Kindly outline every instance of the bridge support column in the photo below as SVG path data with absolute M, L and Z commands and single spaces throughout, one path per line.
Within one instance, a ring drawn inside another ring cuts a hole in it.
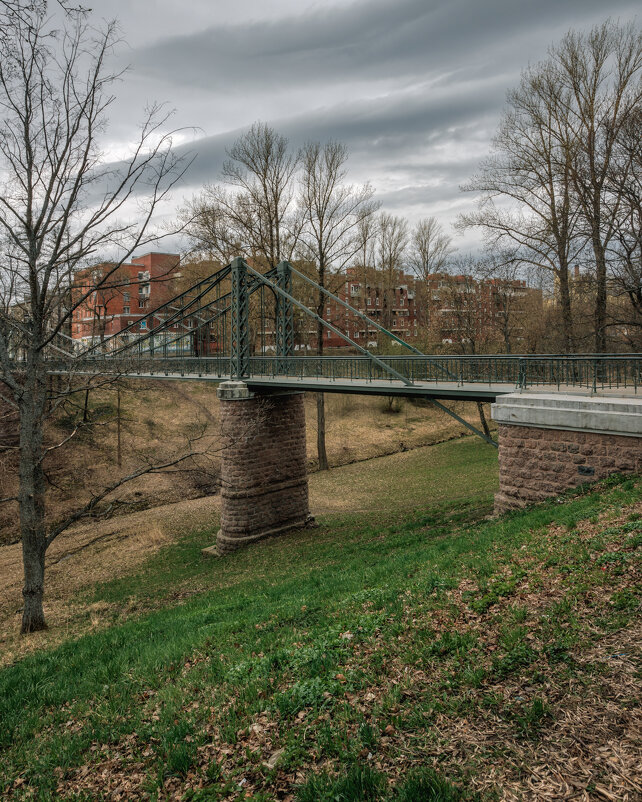
M 223 444 L 221 471 L 221 528 L 217 536 L 216 552 L 223 555 L 262 538 L 309 525 L 314 522 L 309 513 L 304 402 L 304 393 L 253 394 L 242 381 L 223 382 L 219 387 Z
M 499 397 L 492 407 L 492 416 L 499 426 L 499 466 L 500 488 L 495 497 L 495 512 L 501 512 L 545 499 L 582 483 L 596 481 L 614 473 L 642 473 L 642 398 L 586 397 L 570 395 L 518 393 Z

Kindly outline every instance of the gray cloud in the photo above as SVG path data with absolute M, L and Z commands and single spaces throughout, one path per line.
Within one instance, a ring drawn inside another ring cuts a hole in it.
M 348 143 L 353 171 L 360 173 L 372 170 L 373 163 L 393 169 L 419 169 L 417 154 L 423 150 L 430 150 L 448 145 L 455 146 L 484 126 L 492 126 L 495 118 L 487 110 L 501 102 L 505 87 L 494 82 L 472 84 L 455 92 L 433 91 L 428 87 L 366 100 L 340 103 L 330 108 L 317 109 L 300 115 L 271 121 L 271 125 L 288 137 L 294 149 L 310 139 L 324 141 L 334 139 Z M 244 129 L 238 129 L 214 136 L 202 138 L 182 148 L 182 152 L 193 151 L 198 155 L 188 182 L 197 176 L 200 181 L 216 180 L 227 150 Z M 424 169 L 431 166 L 423 162 Z M 360 181 L 367 177 L 360 174 Z
M 351 181 L 371 181 L 385 207 L 414 219 L 425 214 L 437 214 L 446 225 L 473 199 L 459 192 L 459 185 L 467 180 L 488 150 L 508 89 L 518 83 L 520 70 L 546 56 L 547 47 L 570 28 L 586 28 L 610 15 L 623 21 L 634 18 L 638 2 L 612 0 L 607 10 L 602 0 L 431 0 L 335 0 L 278 0 L 279 16 L 263 1 L 239 0 L 233 18 L 216 2 L 216 23 L 207 25 L 208 0 L 199 0 L 190 26 L 190 4 L 185 4 L 177 34 L 170 19 L 153 19 L 152 34 L 146 29 L 137 43 L 136 32 L 128 29 L 127 10 L 123 12 L 123 29 L 131 45 L 127 56 L 133 67 L 132 77 L 122 88 L 116 132 L 117 143 L 127 141 L 128 121 L 139 118 L 137 110 L 149 98 L 166 99 L 178 108 L 177 124 L 200 125 L 207 134 L 178 149 L 182 152 L 193 151 L 198 156 L 181 187 L 185 195 L 218 178 L 227 147 L 256 119 L 264 119 L 289 138 L 294 149 L 308 140 L 336 139 L 349 145 Z M 140 7 L 130 19 L 140 22 Z
M 604 12 L 603 0 L 541 0 L 537 3 L 508 0 L 449 0 L 361 0 L 350 5 L 319 8 L 287 18 L 233 25 L 217 25 L 186 35 L 167 37 L 136 52 L 133 59 L 136 69 L 165 82 L 232 94 L 247 86 L 253 93 L 260 87 L 279 93 L 304 83 L 309 86 L 327 85 L 331 82 L 341 83 L 383 81 L 433 73 L 438 75 L 454 66 L 461 55 L 468 64 L 476 58 L 492 59 L 496 51 L 509 49 L 513 40 L 539 39 L 548 32 L 579 23 Z M 610 4 L 608 12 L 631 14 L 634 4 L 621 0 Z

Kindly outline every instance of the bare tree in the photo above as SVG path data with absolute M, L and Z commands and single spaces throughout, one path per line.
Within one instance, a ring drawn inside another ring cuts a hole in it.
M 495 155 L 483 164 L 479 173 L 464 189 L 482 192 L 479 211 L 461 218 L 460 226 L 483 226 L 491 243 L 501 245 L 510 239 L 535 266 L 553 271 L 560 297 L 566 348 L 571 351 L 575 344 L 569 275 L 570 268 L 582 254 L 591 253 L 594 298 L 593 329 L 595 351 L 604 352 L 607 342 L 607 276 L 609 247 L 617 233 L 622 197 L 609 180 L 621 132 L 642 103 L 642 34 L 631 24 L 624 26 L 608 21 L 586 33 L 569 32 L 558 46 L 551 48 L 547 61 L 524 72 L 519 88 L 508 95 L 509 106 L 495 140 Z M 631 163 L 620 162 L 620 169 L 631 170 Z M 494 199 L 509 200 L 508 207 Z
M 369 184 L 357 187 L 345 183 L 348 154 L 346 146 L 337 142 L 331 141 L 325 144 L 310 142 L 301 151 L 300 206 L 303 223 L 301 242 L 303 254 L 317 266 L 316 281 L 321 286 L 336 292 L 337 287 L 331 286 L 331 270 L 341 283 L 345 280 L 341 273 L 362 246 L 362 238 L 358 236 L 359 230 L 363 231 L 364 220 L 371 218 L 379 205 L 372 201 L 373 191 Z M 328 469 L 328 463 L 325 442 L 325 414 L 324 393 L 317 393 L 317 445 L 319 470 Z M 325 294 L 319 289 L 316 301 L 318 318 L 322 319 L 326 302 Z M 323 338 L 324 330 L 323 323 L 317 322 L 317 352 L 323 355 L 324 345 Z
M 407 221 L 401 217 L 382 212 L 379 216 L 377 243 L 377 263 L 381 285 L 381 291 L 382 325 L 386 328 L 391 328 L 394 302 L 394 291 L 400 272 L 404 266 L 409 237 Z
M 508 106 L 493 142 L 494 153 L 481 164 L 479 171 L 462 190 L 480 193 L 477 212 L 460 216 L 458 228 L 481 227 L 488 244 L 495 249 L 519 249 L 524 262 L 539 270 L 552 274 L 562 313 L 564 347 L 567 352 L 574 351 L 574 326 L 569 278 L 572 265 L 584 246 L 579 224 L 579 214 L 574 197 L 572 178 L 573 151 L 565 135 L 564 108 L 568 104 L 555 72 L 550 65 L 544 64 L 527 69 L 522 75 L 519 87 L 508 94 Z
M 605 352 L 607 344 L 607 265 L 609 245 L 617 231 L 622 195 L 617 190 L 614 195 L 609 180 L 621 132 L 633 115 L 639 112 L 642 101 L 642 33 L 631 23 L 622 26 L 609 20 L 586 33 L 569 32 L 558 46 L 552 49 L 550 55 L 566 106 L 564 110 L 564 143 L 572 150 L 571 175 L 577 204 L 593 256 L 595 289 L 594 331 L 596 352 Z M 624 162 L 620 162 L 620 170 L 627 172 Z
M 417 308 L 419 316 L 419 324 L 423 327 L 427 324 L 428 312 L 430 305 L 428 289 L 429 277 L 446 269 L 449 259 L 454 252 L 451 244 L 453 239 L 445 233 L 435 217 L 428 217 L 419 221 L 412 232 L 407 258 L 408 264 L 419 280 L 416 284 L 417 302 Z
M 426 281 L 429 275 L 443 271 L 453 251 L 452 244 L 452 238 L 445 233 L 435 217 L 428 217 L 419 221 L 412 232 L 408 257 L 408 263 L 410 267 L 421 280 Z
M 497 252 L 493 251 L 485 254 L 474 262 L 474 276 L 479 282 L 481 296 L 483 323 L 488 329 L 490 336 L 502 345 L 506 354 L 513 353 L 515 344 L 523 340 L 525 328 L 527 311 L 531 308 L 527 302 L 528 295 L 535 295 L 541 300 L 541 294 L 526 287 L 523 278 L 523 267 L 518 254 L 510 251 Z M 536 313 L 533 308 L 530 313 Z
M 184 228 L 188 244 L 189 259 L 193 262 L 217 263 L 221 265 L 227 265 L 237 256 L 241 254 L 248 258 L 251 249 L 247 242 L 240 239 L 237 227 L 231 226 L 229 216 L 224 207 L 219 201 L 218 195 L 223 190 L 214 186 L 206 186 L 201 193 L 193 197 L 179 210 L 179 221 Z
M 90 291 L 80 293 L 61 312 L 60 299 L 70 286 L 74 273 L 105 251 L 120 254 L 98 280 L 99 285 L 109 282 L 136 248 L 156 238 L 149 226 L 154 210 L 186 167 L 171 151 L 171 134 L 166 133 L 169 115 L 156 105 L 148 110 L 131 157 L 115 167 L 103 164 L 100 139 L 113 98 L 109 88 L 119 76 L 109 71 L 106 60 L 117 40 L 117 25 L 111 21 L 98 31 L 83 10 L 69 10 L 62 25 L 49 17 L 45 3 L 0 7 L 0 105 L 3 115 L 0 125 L 0 155 L 2 182 L 0 193 L 0 225 L 6 245 L 1 269 L 3 298 L 0 307 L 0 392 L 3 401 L 18 412 L 20 437 L 18 502 L 25 578 L 22 632 L 44 629 L 43 594 L 46 550 L 62 530 L 93 509 L 98 502 L 123 482 L 120 478 L 66 520 L 51 528 L 46 519 L 46 463 L 53 449 L 71 441 L 75 431 L 58 443 L 48 444 L 45 423 L 83 379 L 74 374 L 73 357 L 65 358 L 59 341 L 76 308 L 85 303 Z M 48 355 L 55 354 L 64 366 L 64 386 L 52 394 L 47 392 Z M 135 474 L 158 470 L 161 466 L 147 465 Z M 127 213 L 132 223 L 118 219 Z
M 265 269 L 274 267 L 283 260 L 290 260 L 298 241 L 301 222 L 293 205 L 294 179 L 299 159 L 290 152 L 287 139 L 265 123 L 257 122 L 233 144 L 223 165 L 220 184 L 209 185 L 183 209 L 183 218 L 195 249 L 207 258 L 215 258 L 226 264 L 235 256 L 242 255 Z
M 366 213 L 360 216 L 355 231 L 356 243 L 358 247 L 355 256 L 354 265 L 357 271 L 361 286 L 359 296 L 364 314 L 368 313 L 368 302 L 369 294 L 368 289 L 373 283 L 373 276 L 375 268 L 375 256 L 376 240 L 378 232 L 378 217 L 366 209 Z M 367 340 L 370 331 L 365 330 Z
M 489 329 L 484 325 L 481 298 L 482 287 L 475 277 L 478 267 L 478 261 L 473 255 L 467 254 L 455 258 L 451 265 L 452 274 L 443 276 L 439 293 L 441 307 L 432 324 L 437 330 L 438 337 L 443 341 L 449 342 L 451 346 L 457 353 L 475 355 L 483 352 L 488 341 Z M 482 428 L 486 436 L 490 438 L 490 432 L 482 402 L 476 402 Z
M 611 275 L 611 293 L 615 299 L 612 317 L 630 348 L 639 348 L 642 335 L 642 142 L 640 138 L 640 127 L 642 123 L 642 107 L 632 113 L 620 130 L 609 175 L 609 196 L 618 199 L 618 213 L 614 219 L 615 229 L 614 238 L 610 241 L 608 258 Z

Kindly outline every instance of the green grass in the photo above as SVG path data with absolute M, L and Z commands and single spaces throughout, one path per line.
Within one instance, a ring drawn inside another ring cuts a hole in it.
M 398 511 L 421 510 L 436 503 L 447 502 L 460 498 L 485 498 L 498 489 L 497 451 L 473 436 L 389 456 L 383 460 L 370 460 L 311 475 L 311 496 L 324 509 L 333 499 L 349 497 L 351 508 L 366 510 L 369 515 L 375 511 L 388 516 Z
M 493 494 L 497 487 L 497 451 L 474 438 L 469 437 L 388 457 L 345 466 L 310 476 L 312 511 L 316 514 L 319 499 L 340 499 L 349 497 L 348 508 L 359 512 L 335 512 L 316 515 L 322 528 L 311 535 L 305 533 L 290 535 L 285 545 L 278 541 L 262 545 L 258 551 L 249 550 L 240 557 L 223 561 L 215 566 L 201 559 L 201 549 L 214 542 L 217 524 L 213 530 L 188 533 L 179 541 L 164 549 L 149 560 L 140 571 L 114 582 L 98 585 L 91 594 L 90 601 L 149 603 L 180 597 L 185 589 L 190 592 L 218 585 L 223 586 L 262 574 L 267 552 L 270 560 L 273 548 L 285 574 L 298 569 L 302 560 L 307 561 L 310 571 L 318 563 L 340 563 L 360 548 L 361 540 L 369 538 L 372 527 L 406 526 L 413 515 L 431 526 L 434 533 L 451 529 L 453 524 L 479 518 L 492 512 Z
M 98 767 L 107 765 L 115 783 L 136 775 L 139 790 L 150 798 L 180 788 L 191 799 L 274 799 L 274 789 L 287 787 L 300 800 L 453 800 L 478 798 L 469 787 L 476 765 L 425 766 L 425 754 L 435 754 L 436 742 L 431 726 L 436 716 L 462 717 L 485 708 L 505 722 L 516 739 L 537 739 L 555 714 L 544 699 L 546 684 L 574 669 L 580 681 L 590 681 L 573 664 L 573 649 L 595 637 L 628 626 L 639 610 L 640 588 L 629 581 L 640 546 L 641 519 L 617 522 L 618 512 L 640 498 L 637 481 L 615 479 L 562 504 L 556 502 L 486 522 L 491 495 L 434 504 L 402 516 L 399 512 L 327 516 L 320 529 L 269 541 L 219 561 L 201 561 L 200 549 L 208 534 L 189 535 L 151 560 L 139 574 L 94 589 L 92 599 L 116 602 L 137 599 L 150 612 L 24 660 L 0 672 L 0 792 L 39 797 L 99 798 L 108 787 L 91 783 Z M 534 690 L 532 698 L 499 699 L 490 689 L 509 678 L 524 677 Z M 616 524 L 600 528 L 591 541 L 576 536 L 575 527 L 606 513 Z M 556 594 L 534 611 L 525 603 L 555 578 Z M 587 627 L 583 601 L 597 588 L 601 602 L 591 601 L 591 628 Z M 567 534 L 551 538 L 546 533 L 553 522 Z M 169 603 L 178 586 L 179 604 Z M 268 758 L 282 749 L 275 766 Z

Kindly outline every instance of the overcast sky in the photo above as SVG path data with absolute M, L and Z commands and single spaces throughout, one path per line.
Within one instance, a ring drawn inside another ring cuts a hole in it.
M 114 0 L 103 0 L 93 6 L 100 16 L 119 18 L 125 42 L 117 53 L 132 68 L 117 89 L 118 101 L 113 108 L 107 151 L 118 155 L 134 137 L 143 106 L 152 101 L 165 101 L 176 110 L 174 124 L 198 129 L 187 138 L 197 157 L 183 185 L 172 195 L 175 206 L 218 176 L 226 147 L 255 120 L 264 120 L 288 137 L 295 148 L 307 140 L 339 139 L 350 147 L 349 176 L 352 182 L 371 181 L 385 209 L 414 220 L 435 214 L 449 232 L 458 213 L 469 207 L 473 199 L 459 190 L 488 151 L 508 90 L 518 82 L 521 69 L 546 57 L 547 48 L 570 28 L 585 29 L 604 20 L 607 13 L 623 22 L 634 18 L 641 5 L 629 0 L 408 0 Z M 461 247 L 476 247 L 475 235 L 457 241 Z

